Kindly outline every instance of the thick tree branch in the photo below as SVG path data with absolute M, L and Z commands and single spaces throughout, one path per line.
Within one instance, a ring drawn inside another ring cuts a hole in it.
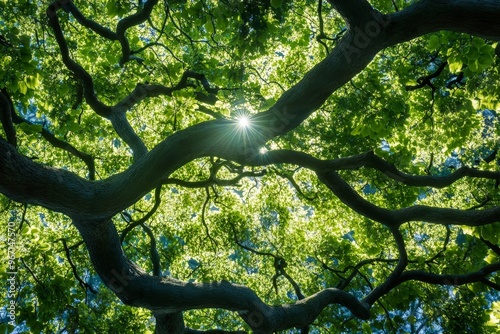
M 464 210 L 433 207 L 418 205 L 395 210 L 390 210 L 376 206 L 363 198 L 353 189 L 335 172 L 328 172 L 326 173 L 317 173 L 321 181 L 345 204 L 358 213 L 389 227 L 395 227 L 407 222 L 416 221 L 421 221 L 444 225 L 455 224 L 455 225 L 478 226 L 485 225 L 500 221 L 500 207 L 495 207 L 490 209 L 478 210 Z
M 385 224 L 395 226 L 413 220 L 421 220 L 446 225 L 451 223 L 460 225 L 477 226 L 488 224 L 499 220 L 500 207 L 482 210 L 458 210 L 418 206 L 392 211 L 374 206 L 360 196 L 335 173 L 322 171 L 332 170 L 346 162 L 359 161 L 360 156 L 323 162 L 303 153 L 278 152 L 265 158 L 255 158 L 253 150 L 245 151 L 245 137 L 234 121 L 217 120 L 199 124 L 171 136 L 127 170 L 108 179 L 96 182 L 88 182 L 67 171 L 43 167 L 21 156 L 0 139 L 0 169 L 0 174 L 5 177 L 0 179 L 0 191 L 18 201 L 41 205 L 71 215 L 86 212 L 98 217 L 112 216 L 132 204 L 150 190 L 158 185 L 172 172 L 184 164 L 198 157 L 205 156 L 219 156 L 237 161 L 253 161 L 254 165 L 283 162 L 294 163 L 318 171 L 320 178 L 345 203 L 359 213 Z M 471 174 L 485 176 L 477 171 L 471 170 Z M 25 175 L 32 175 L 33 179 L 27 182 Z M 164 159 L 165 155 L 169 157 L 168 164 Z M 433 179 L 429 175 L 420 178 Z M 48 192 L 47 188 L 56 190 Z
M 381 49 L 433 31 L 447 29 L 498 38 L 500 34 L 500 5 L 494 0 L 478 2 L 425 0 L 387 17 L 374 15 L 373 21 L 368 21 L 368 10 L 353 11 L 356 6 L 367 6 L 366 1 L 334 2 L 335 7 L 350 21 L 351 27 L 324 61 L 315 66 L 300 82 L 283 94 L 272 108 L 251 118 L 252 127 L 244 131 L 231 121 L 219 120 L 202 123 L 176 133 L 145 154 L 126 171 L 101 181 L 86 181 L 69 172 L 39 165 L 20 155 L 4 140 L 0 138 L 0 191 L 15 200 L 44 206 L 71 216 L 86 243 L 94 266 L 106 285 L 126 304 L 145 308 L 164 313 L 178 313 L 185 310 L 210 307 L 222 308 L 239 312 L 255 333 L 269 333 L 279 330 L 309 325 L 327 305 L 334 303 L 346 306 L 355 316 L 364 319 L 369 318 L 369 305 L 375 297 L 368 298 L 368 303 L 361 302 L 349 293 L 336 289 L 326 289 L 293 304 L 273 307 L 264 304 L 252 290 L 228 282 L 212 283 L 190 283 L 148 275 L 126 258 L 120 246 L 120 240 L 110 217 L 137 201 L 142 195 L 158 185 L 175 170 L 196 158 L 215 156 L 244 163 L 255 161 L 262 144 L 297 127 L 335 91 L 364 69 Z M 322 166 L 317 175 L 342 201 L 361 214 L 387 225 L 394 231 L 404 222 L 418 220 L 441 224 L 453 223 L 474 226 L 492 223 L 500 220 L 500 208 L 472 211 L 435 208 L 416 206 L 392 211 L 375 206 L 362 198 L 336 172 L 328 172 L 325 165 L 303 156 L 310 164 Z M 83 81 L 85 99 L 101 116 L 108 117 L 112 110 L 98 101 L 94 94 L 92 79 L 84 69 L 69 58 L 69 52 L 56 16 L 49 17 L 66 66 Z M 388 279 L 389 284 L 375 289 L 373 295 L 380 295 L 406 279 L 416 279 L 445 282 L 449 275 L 432 276 L 418 271 L 404 272 L 397 278 L 406 261 L 401 258 L 396 270 Z M 485 278 L 484 273 L 496 271 L 500 268 L 496 265 L 483 268 L 480 277 Z M 360 40 L 358 31 L 364 27 L 371 38 Z M 397 234 L 396 243 L 401 247 Z M 475 15 L 477 19 L 468 20 Z
M 235 331 L 213 330 L 209 330 L 203 331 L 199 330 L 195 330 L 185 327 L 182 313 L 166 314 L 158 313 L 155 314 L 156 320 L 156 325 L 155 334 L 248 334 L 244 331 Z
M 483 267 L 477 271 L 466 274 L 435 274 L 419 270 L 413 270 L 404 272 L 400 277 L 393 282 L 393 288 L 402 283 L 411 280 L 416 280 L 432 284 L 447 285 L 462 285 L 476 282 L 480 282 L 489 275 L 500 270 L 500 263 L 494 263 Z
M 329 0 L 330 4 L 335 8 L 346 21 L 350 28 L 363 26 L 374 19 L 375 10 L 372 7 L 366 0 L 353 0 L 349 1 L 335 0 Z
M 493 0 L 476 1 L 458 0 L 421 0 L 399 12 L 392 14 L 389 18 L 390 22 L 385 30 L 387 46 L 407 41 L 422 35 L 440 30 L 448 30 L 465 33 L 495 40 L 500 40 L 500 24 L 497 19 L 500 14 L 500 7 L 497 1 Z
M 68 10 L 82 26 L 86 27 L 103 37 L 110 40 L 118 40 L 117 34 L 108 28 L 102 26 L 96 22 L 92 20 L 86 18 L 77 8 L 72 1 L 66 0 L 64 5 L 64 9 Z
M 191 309 L 206 308 L 223 308 L 228 310 L 239 311 L 245 320 L 256 333 L 269 333 L 273 331 L 294 327 L 303 327 L 309 325 L 327 305 L 335 303 L 340 304 L 350 309 L 355 315 L 364 319 L 369 318 L 369 309 L 350 294 L 336 289 L 326 289 L 291 305 L 269 307 L 263 303 L 252 290 L 223 281 L 219 283 L 187 283 L 168 278 L 162 278 L 148 275 L 125 257 L 115 228 L 111 221 L 101 223 L 77 220 L 73 222 L 82 235 L 88 249 L 94 267 L 104 282 L 125 304 L 145 308 L 159 312 L 176 313 Z

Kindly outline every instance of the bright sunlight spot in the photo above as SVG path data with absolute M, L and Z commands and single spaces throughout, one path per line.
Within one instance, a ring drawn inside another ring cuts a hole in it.
M 238 125 L 242 128 L 248 127 L 250 125 L 250 121 L 248 117 L 249 116 L 243 115 L 239 117 L 238 118 Z
M 268 152 L 267 148 L 263 147 L 261 149 L 260 147 L 259 153 L 262 154 L 266 154 Z

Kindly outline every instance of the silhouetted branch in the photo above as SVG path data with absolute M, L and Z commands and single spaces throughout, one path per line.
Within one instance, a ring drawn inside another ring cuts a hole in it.
M 398 279 L 402 274 L 408 264 L 408 257 L 405 245 L 404 239 L 400 231 L 396 228 L 390 228 L 390 230 L 393 235 L 398 250 L 399 258 L 398 263 L 396 267 L 387 278 L 384 282 L 371 291 L 363 300 L 363 302 L 372 305 L 382 296 L 391 290 L 393 286 Z
M 68 0 L 65 4 L 64 8 L 70 12 L 81 25 L 90 29 L 98 34 L 103 37 L 110 40 L 118 40 L 117 34 L 108 28 L 102 26 L 96 22 L 92 20 L 86 18 L 78 9 L 73 2 Z
M 146 233 L 147 233 L 149 238 L 150 238 L 150 254 L 151 260 L 153 264 L 153 275 L 156 276 L 160 276 L 161 272 L 160 258 L 156 245 L 156 240 L 154 234 L 150 228 L 142 222 L 141 226 Z
M 82 160 L 86 165 L 88 169 L 90 181 L 95 179 L 95 164 L 93 156 L 90 155 L 77 149 L 69 143 L 59 139 L 52 133 L 44 127 L 42 127 L 40 133 L 50 144 L 57 148 L 62 149 Z M 0 99 L 3 98 L 7 99 L 7 106 L 10 106 L 10 110 L 11 120 L 16 124 L 20 124 L 24 123 L 30 125 L 34 125 L 34 123 L 23 118 L 18 115 L 13 107 L 10 97 L 5 90 L 2 90 L 2 93 L 0 93 Z M 0 113 L 1 111 L 1 105 L 0 107 Z
M 480 239 L 481 241 L 498 255 L 500 256 L 500 246 L 494 244 L 488 240 L 484 239 L 481 235 Z
M 11 100 L 5 95 L 6 91 L 5 89 L 2 89 L 0 93 L 0 120 L 3 128 L 6 134 L 7 140 L 12 146 L 17 147 L 17 138 L 15 129 L 13 123 L 13 108 Z
M 41 282 L 33 271 L 26 263 L 23 258 L 20 258 L 21 262 L 26 269 L 27 269 L 31 276 L 35 281 L 35 282 L 43 288 L 43 290 L 47 291 L 47 289 L 45 285 Z
M 500 221 L 500 207 L 495 207 L 490 209 L 478 210 L 467 210 L 451 209 L 421 205 L 416 205 L 400 209 L 392 210 L 379 207 L 366 200 L 355 191 L 335 172 L 329 172 L 325 173 L 317 173 L 320 179 L 342 202 L 355 211 L 360 214 L 376 221 L 384 225 L 395 227 L 407 222 L 414 221 L 420 221 L 444 225 L 450 224 L 472 226 L 480 226 L 489 224 Z
M 152 217 L 159 207 L 161 203 L 161 186 L 158 186 L 155 190 L 155 202 L 152 208 L 146 215 L 139 219 L 135 221 L 132 220 L 130 216 L 126 220 L 130 222 L 130 223 L 122 232 L 120 238 L 120 242 L 123 243 L 124 239 L 129 232 L 136 227 L 144 223 Z
M 70 251 L 64 238 L 61 238 L 63 239 L 59 239 L 62 241 L 66 256 L 67 259 L 72 269 L 73 274 L 76 279 L 78 280 L 79 284 L 83 289 L 85 291 L 88 289 L 90 291 L 94 294 L 98 293 L 93 287 L 82 279 L 79 275 L 77 271 L 77 269 L 71 258 L 71 256 Z
M 237 237 L 236 231 L 234 225 L 232 225 L 235 243 L 242 248 L 251 252 L 258 255 L 265 256 L 269 256 L 274 259 L 274 263 L 275 273 L 272 278 L 273 286 L 275 289 L 276 294 L 278 294 L 277 280 L 279 276 L 283 276 L 287 279 L 294 289 L 298 299 L 301 300 L 305 298 L 305 297 L 301 291 L 300 287 L 292 277 L 287 273 L 285 269 L 287 266 L 286 260 L 282 257 L 269 252 L 265 252 L 259 251 L 251 247 L 245 245 L 240 242 Z
M 107 106 L 98 99 L 95 94 L 93 80 L 90 74 L 70 57 L 69 50 L 61 28 L 57 14 L 57 8 L 59 8 L 59 3 L 56 1 L 51 4 L 47 10 L 47 15 L 49 19 L 49 24 L 54 31 L 55 37 L 60 49 L 63 62 L 69 70 L 75 74 L 81 81 L 84 87 L 84 95 L 85 99 L 91 108 L 98 114 L 103 117 L 108 118 L 112 112 L 111 107 Z
M 122 67 L 127 61 L 130 61 L 131 52 L 130 47 L 128 40 L 125 35 L 126 30 L 131 27 L 142 23 L 148 19 L 154 7 L 158 2 L 158 0 L 148 0 L 144 5 L 142 10 L 138 11 L 138 12 L 120 20 L 117 25 L 116 34 L 121 45 L 122 49 L 122 56 L 119 63 Z
M 430 86 L 434 91 L 436 88 L 431 81 L 433 79 L 439 76 L 442 72 L 448 63 L 445 60 L 436 70 L 436 71 L 426 76 L 421 77 L 417 79 L 417 85 L 411 86 L 406 86 L 406 91 L 411 91 L 422 88 L 425 86 Z
M 241 173 L 234 178 L 226 180 L 217 178 L 214 175 L 205 180 L 199 181 L 187 181 L 175 178 L 167 178 L 162 184 L 175 184 L 183 187 L 190 188 L 204 188 L 209 187 L 213 185 L 224 186 L 233 186 L 237 185 L 240 180 L 246 177 L 261 177 L 265 175 L 267 171 L 263 170 L 256 172 L 250 171 L 246 171 Z
M 435 274 L 419 270 L 412 270 L 402 273 L 400 277 L 395 280 L 392 285 L 393 288 L 402 283 L 411 280 L 416 280 L 432 284 L 447 285 L 460 285 L 477 282 L 480 282 L 489 275 L 500 270 L 500 263 L 494 263 L 483 267 L 477 271 L 466 274 Z

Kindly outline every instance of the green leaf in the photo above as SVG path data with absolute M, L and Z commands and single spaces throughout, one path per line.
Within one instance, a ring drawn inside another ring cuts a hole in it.
M 34 76 L 27 76 L 25 79 L 26 84 L 27 88 L 34 89 L 36 89 L 40 83 L 39 82 L 39 75 L 38 73 Z
M 429 49 L 435 51 L 433 50 L 437 50 L 442 44 L 438 35 L 432 35 L 429 40 L 428 45 Z
M 30 135 L 41 132 L 43 128 L 43 125 L 39 124 L 35 124 L 21 123 L 19 126 L 23 132 L 29 135 Z
M 448 60 L 450 72 L 455 73 L 460 72 L 463 66 L 463 65 L 462 61 L 457 58 L 453 57 L 450 57 Z
M 390 107 L 392 111 L 393 111 L 397 114 L 401 114 L 404 113 L 406 107 L 404 102 L 400 100 L 392 100 L 391 103 Z
M 205 23 L 205 28 L 209 34 L 213 34 L 215 31 L 214 25 L 213 24 L 211 20 L 208 20 L 206 24 Z
M 282 0 L 271 0 L 271 6 L 274 8 L 280 8 L 282 4 Z
M 466 56 L 469 61 L 473 61 L 477 59 L 478 58 L 480 53 L 478 48 L 474 47 L 470 47 L 465 53 Z
M 27 93 L 28 88 L 27 84 L 23 81 L 19 81 L 18 84 L 18 88 L 20 93 L 24 95 L 25 94 Z

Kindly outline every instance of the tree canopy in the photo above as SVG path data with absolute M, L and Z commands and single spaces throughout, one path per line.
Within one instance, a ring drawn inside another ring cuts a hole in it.
M 4 298 L 1 329 L 18 333 L 386 333 L 497 333 L 500 323 L 500 158 L 497 154 L 500 144 L 500 45 L 500 3 L 496 0 L 326 0 L 234 0 L 44 1 L 0 1 L 0 205 Z

